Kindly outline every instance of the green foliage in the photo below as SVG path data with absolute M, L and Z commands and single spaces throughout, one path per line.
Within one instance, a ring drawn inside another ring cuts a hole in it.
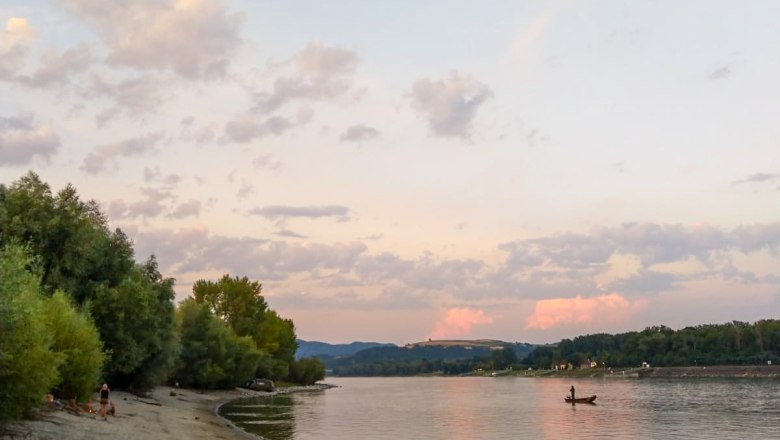
M 195 301 L 206 305 L 213 314 L 227 324 L 237 335 L 251 337 L 257 347 L 263 354 L 259 360 L 256 375 L 262 377 L 277 380 L 287 377 L 297 348 L 294 324 L 291 320 L 281 318 L 275 311 L 269 309 L 262 295 L 262 286 L 259 282 L 251 281 L 246 277 L 241 278 L 225 275 L 216 282 L 200 280 L 193 285 L 193 295 Z
M 293 382 L 304 385 L 310 385 L 315 383 L 320 380 L 324 379 L 325 375 L 325 367 L 324 363 L 314 356 L 309 358 L 301 358 L 293 363 L 290 370 L 289 379 Z
M 132 245 L 121 231 L 109 232 L 107 220 L 94 201 L 81 201 L 74 187 L 68 185 L 54 196 L 48 184 L 44 183 L 35 173 L 30 172 L 8 187 L 0 186 L 0 245 L 13 241 L 27 244 L 33 253 L 40 258 L 43 289 L 50 294 L 59 288 L 72 296 L 80 304 L 94 297 L 97 288 L 102 285 L 115 288 L 134 264 Z
M 56 395 L 66 398 L 74 397 L 78 400 L 85 401 L 92 393 L 100 378 L 104 359 L 101 342 L 98 331 L 86 311 L 76 309 L 64 293 L 58 291 L 44 303 L 44 316 L 50 333 L 53 337 L 52 351 L 62 356 L 63 361 L 59 367 L 59 374 L 60 380 L 54 391 Z
M 638 366 L 645 362 L 655 366 L 673 366 L 735 364 L 763 364 L 770 360 L 775 364 L 780 358 L 780 320 L 762 320 L 752 324 L 736 321 L 731 323 L 690 327 L 675 331 L 665 326 L 649 327 L 640 332 L 630 332 L 613 335 L 599 334 L 580 336 L 571 340 L 565 339 L 555 346 L 537 347 L 522 363 L 540 368 L 549 368 L 554 364 L 569 362 L 575 365 L 588 358 L 608 367 L 625 367 Z
M 213 313 L 225 322 L 239 335 L 250 335 L 254 333 L 257 325 L 263 320 L 264 313 L 267 309 L 267 305 L 261 293 L 262 287 L 259 282 L 251 281 L 246 277 L 241 278 L 225 275 L 217 282 L 199 280 L 193 286 L 193 296 L 197 302 L 207 304 Z
M 250 337 L 239 337 L 219 319 L 213 315 L 208 305 L 199 303 L 189 298 L 179 305 L 177 315 L 181 337 L 181 352 L 174 378 L 180 385 L 205 389 L 224 388 L 232 388 L 253 377 L 261 354 Z
M 111 355 L 105 369 L 107 380 L 115 386 L 144 390 L 163 382 L 169 375 L 178 354 L 178 340 L 175 327 L 173 302 L 173 279 L 163 279 L 157 271 L 156 261 L 153 256 L 146 264 L 135 266 L 116 288 L 101 286 L 91 304 L 91 311 L 107 351 Z
M 62 355 L 51 350 L 53 339 L 44 319 L 45 305 L 39 292 L 40 284 L 40 277 L 29 269 L 35 265 L 26 248 L 16 245 L 8 245 L 0 248 L 0 385 L 0 421 L 22 417 L 40 405 L 45 395 L 58 381 L 58 368 L 63 360 Z

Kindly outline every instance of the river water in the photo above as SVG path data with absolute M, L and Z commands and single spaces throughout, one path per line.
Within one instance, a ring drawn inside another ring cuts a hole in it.
M 498 377 L 412 377 L 408 378 L 328 378 L 326 382 L 340 387 L 333 389 L 232 402 L 220 408 L 220 414 L 247 431 L 269 440 L 337 439 L 342 440 L 390 439 L 394 440 L 421 439 L 471 440 L 476 439 L 558 439 L 566 438 L 639 439 L 780 439 L 780 381 L 771 379 L 581 379 Z M 578 397 L 597 394 L 596 404 L 565 404 L 564 398 L 573 383 Z

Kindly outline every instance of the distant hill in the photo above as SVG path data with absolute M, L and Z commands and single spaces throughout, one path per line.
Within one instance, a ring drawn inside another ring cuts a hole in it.
M 388 343 L 366 342 L 354 342 L 347 344 L 332 344 L 315 341 L 307 341 L 299 339 L 297 341 L 299 345 L 298 349 L 296 353 L 296 358 L 315 356 L 334 358 L 340 357 L 349 356 L 366 349 L 377 347 L 398 347 L 394 344 Z

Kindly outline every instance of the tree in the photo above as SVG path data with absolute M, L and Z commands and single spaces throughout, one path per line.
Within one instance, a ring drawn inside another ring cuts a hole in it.
M 307 385 L 313 384 L 320 380 L 324 379 L 325 375 L 325 365 L 317 357 L 311 357 L 307 358 L 302 358 L 294 362 L 291 367 L 290 376 L 291 380 L 298 384 Z
M 289 368 L 293 361 L 297 346 L 294 324 L 291 320 L 281 318 L 275 311 L 269 310 L 262 293 L 262 284 L 256 281 L 251 281 L 246 277 L 232 277 L 225 275 L 216 282 L 200 280 L 193 285 L 193 295 L 196 302 L 207 305 L 213 314 L 227 324 L 237 335 L 251 337 L 260 351 L 264 353 L 259 361 L 257 375 L 275 380 L 285 378 L 290 372 Z
M 51 350 L 53 338 L 43 318 L 45 304 L 40 294 L 40 276 L 31 269 L 36 267 L 35 261 L 30 255 L 28 249 L 18 245 L 6 245 L 0 249 L 0 385 L 0 421 L 22 417 L 40 405 L 42 398 L 59 380 L 58 368 L 63 361 L 63 356 Z
M 144 390 L 162 382 L 168 378 L 177 356 L 178 345 L 173 312 L 173 279 L 162 279 L 156 268 L 156 262 L 153 257 L 145 264 L 136 266 L 116 288 L 100 287 L 94 300 L 91 304 L 91 310 L 109 356 L 105 370 L 107 378 L 114 385 Z
M 180 304 L 177 310 L 177 319 L 181 336 L 181 353 L 174 378 L 182 385 L 205 389 L 222 388 L 232 388 L 253 377 L 261 354 L 250 337 L 239 337 L 219 319 L 214 316 L 206 304 L 200 304 L 189 298 Z

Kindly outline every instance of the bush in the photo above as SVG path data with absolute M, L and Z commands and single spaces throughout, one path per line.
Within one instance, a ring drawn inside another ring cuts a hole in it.
M 0 250 L 0 385 L 0 421 L 22 417 L 41 404 L 44 397 L 58 381 L 58 368 L 63 360 L 63 356 L 51 350 L 53 339 L 44 320 L 45 303 L 39 292 L 40 286 L 40 277 L 28 268 L 35 266 L 26 248 L 16 245 L 8 245 Z
M 303 385 L 310 385 L 315 383 L 320 380 L 324 379 L 325 375 L 325 365 L 317 357 L 312 357 L 308 358 L 302 358 L 294 362 L 290 370 L 289 380 L 292 382 Z
M 90 317 L 85 311 L 76 309 L 71 303 L 68 297 L 62 292 L 58 291 L 44 303 L 44 313 L 49 332 L 53 337 L 52 350 L 62 356 L 63 360 L 59 367 L 60 382 L 55 389 L 55 394 L 67 398 L 75 398 L 82 401 L 86 400 L 92 393 L 100 378 L 104 359 L 101 342 L 98 331 Z

